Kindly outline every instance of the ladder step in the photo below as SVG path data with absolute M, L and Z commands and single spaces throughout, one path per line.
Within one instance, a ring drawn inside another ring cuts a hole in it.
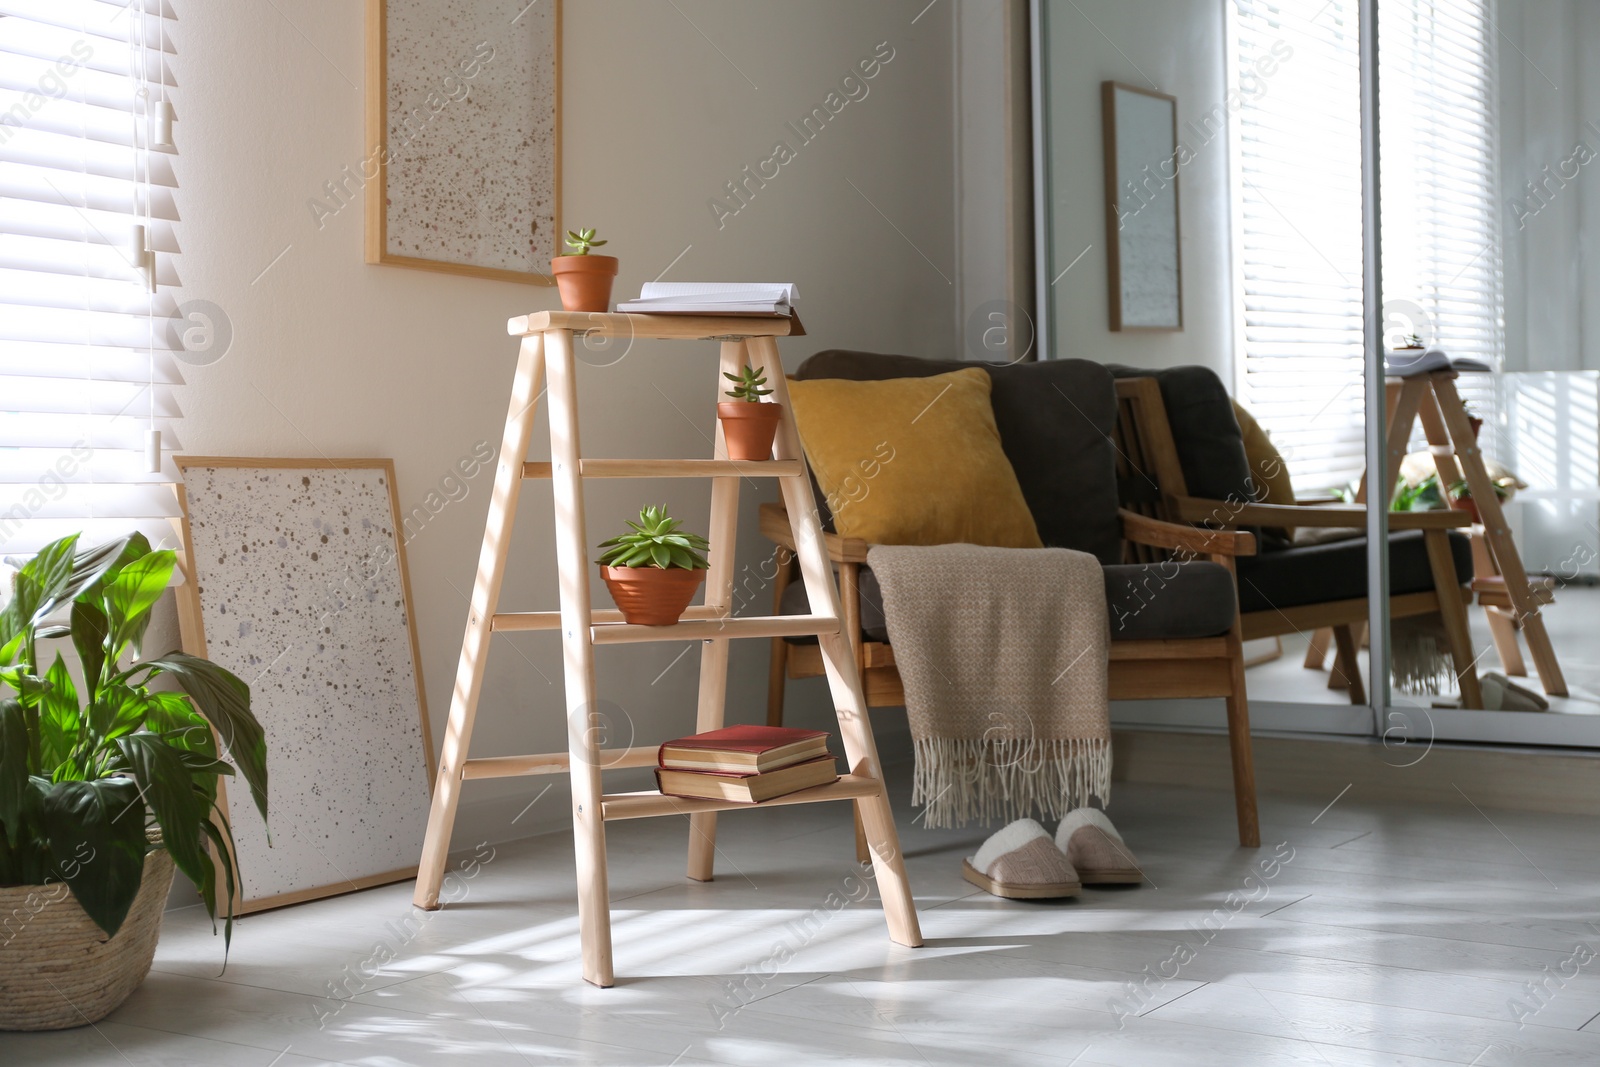
M 492 778 L 566 772 L 571 764 L 568 752 L 516 756 L 490 757 L 465 760 L 462 771 L 462 779 Z M 598 750 L 596 762 L 601 770 L 657 766 L 659 746 L 615 749 Z
M 855 799 L 880 795 L 881 781 L 867 776 L 845 775 L 833 783 L 802 790 L 755 804 L 728 801 L 668 796 L 655 791 L 602 795 L 603 818 L 607 821 L 811 803 Z
M 799 460 L 761 461 L 701 459 L 584 459 L 579 461 L 581 475 L 588 478 L 767 477 L 797 477 L 803 473 Z M 549 480 L 553 473 L 553 464 L 548 461 L 528 461 L 523 464 L 523 479 Z
M 840 631 L 840 622 L 836 617 L 817 615 L 795 615 L 789 616 L 724 618 L 682 621 L 672 626 L 654 626 L 619 623 L 598 624 L 592 627 L 592 640 L 595 645 L 663 641 L 709 640 L 723 638 L 765 638 L 835 634 Z
M 561 616 L 559 611 L 497 613 L 491 619 L 491 629 L 498 632 L 554 630 L 560 627 Z M 695 620 L 720 619 L 726 617 L 726 609 L 710 606 L 694 605 L 685 610 L 683 618 Z M 592 609 L 590 618 L 597 623 L 620 623 L 624 620 L 619 609 Z

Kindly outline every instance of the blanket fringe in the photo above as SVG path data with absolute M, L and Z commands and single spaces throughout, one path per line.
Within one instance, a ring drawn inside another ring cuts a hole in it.
M 1109 739 L 1065 739 L 1061 740 L 921 737 L 914 739 L 915 768 L 912 804 L 925 806 L 925 825 L 929 828 L 960 827 L 974 820 L 986 823 L 999 819 L 1007 822 L 1038 812 L 1040 818 L 1053 819 L 1088 803 L 1091 796 L 1108 803 L 1111 785 L 1112 751 Z

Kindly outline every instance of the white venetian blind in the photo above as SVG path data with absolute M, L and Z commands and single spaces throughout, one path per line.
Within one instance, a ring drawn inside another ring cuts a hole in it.
M 1299 494 L 1312 495 L 1357 478 L 1363 467 L 1362 294 L 1363 274 L 1358 9 L 1352 0 L 1234 0 L 1235 84 L 1243 101 L 1232 123 L 1235 151 L 1235 233 L 1240 360 L 1239 395 L 1282 452 Z
M 1496 209 L 1498 134 L 1497 37 L 1491 0 L 1383 0 L 1379 5 L 1380 95 L 1380 167 L 1383 238 L 1383 285 L 1387 317 L 1394 322 L 1396 308 L 1421 307 L 1423 340 L 1458 356 L 1471 356 L 1498 370 L 1503 360 L 1503 295 L 1499 217 Z M 1486 422 L 1484 444 L 1490 446 L 1496 425 L 1492 375 L 1462 375 L 1458 387 Z
M 172 427 L 180 415 L 174 389 L 183 382 L 174 358 L 177 206 L 172 144 L 168 22 L 173 14 L 161 0 L 0 0 L 0 552 L 26 552 L 68 533 L 82 531 L 88 545 L 141 529 L 154 541 L 172 541 L 177 473 L 169 454 L 181 447 Z

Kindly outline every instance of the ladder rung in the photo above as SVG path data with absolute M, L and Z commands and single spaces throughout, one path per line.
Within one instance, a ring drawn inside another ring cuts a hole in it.
M 846 775 L 833 783 L 802 790 L 755 804 L 730 801 L 667 796 L 655 791 L 602 795 L 603 818 L 607 821 L 740 809 L 746 809 L 853 799 L 878 795 L 881 791 L 880 780 L 866 776 Z
M 567 752 L 514 756 L 492 757 L 465 760 L 462 771 L 462 779 L 493 778 L 566 772 L 570 765 L 570 757 Z M 658 761 L 659 746 L 617 749 L 602 749 L 598 751 L 596 762 L 601 770 L 656 766 Z
M 708 640 L 722 638 L 765 638 L 835 634 L 841 629 L 836 617 L 817 615 L 787 616 L 726 618 L 682 621 L 672 626 L 652 626 L 621 623 L 601 624 L 592 627 L 592 639 L 595 645 L 659 641 Z
M 538 611 L 532 612 L 498 613 L 492 617 L 491 629 L 498 632 L 537 631 L 559 629 L 561 616 L 559 611 Z M 685 611 L 684 618 L 697 620 L 720 619 L 726 615 L 726 609 L 695 604 Z M 592 609 L 591 616 L 592 622 L 613 624 L 623 622 L 622 613 L 617 609 Z
M 602 478 L 740 477 L 795 477 L 802 473 L 799 460 L 761 461 L 698 459 L 585 459 L 580 461 L 580 470 L 583 477 Z M 547 461 L 528 461 L 523 464 L 524 479 L 546 480 L 552 478 L 553 464 Z

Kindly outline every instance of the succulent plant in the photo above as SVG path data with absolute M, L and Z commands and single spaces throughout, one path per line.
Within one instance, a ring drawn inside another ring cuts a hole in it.
M 653 567 L 691 570 L 708 568 L 709 564 L 701 553 L 709 550 L 709 544 L 705 538 L 697 534 L 681 532 L 679 521 L 668 517 L 665 507 L 646 506 L 641 510 L 638 522 L 628 521 L 631 532 L 603 541 L 599 547 L 606 550 L 599 558 L 599 564 L 617 567 Z
M 607 240 L 596 240 L 596 231 L 593 227 L 576 231 L 568 230 L 566 235 L 565 242 L 572 255 L 580 256 L 589 254 L 591 249 L 608 244 Z
M 734 383 L 734 388 L 724 393 L 735 400 L 741 400 L 753 403 L 759 402 L 761 396 L 772 394 L 773 390 L 765 388 L 767 377 L 752 366 L 747 364 L 738 375 L 724 371 L 724 377 Z

